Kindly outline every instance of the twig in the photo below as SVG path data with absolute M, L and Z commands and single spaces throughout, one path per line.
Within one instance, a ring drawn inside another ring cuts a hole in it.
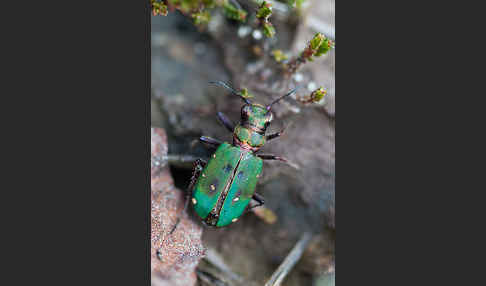
M 243 278 L 238 275 L 231 270 L 226 264 L 223 259 L 214 249 L 210 248 L 208 248 L 206 252 L 206 257 L 202 258 L 215 267 L 227 276 L 232 280 L 239 283 L 243 283 L 244 282 Z
M 208 284 L 210 285 L 219 286 L 227 286 L 229 285 L 220 280 L 216 277 L 210 273 L 199 269 L 196 269 L 197 276 L 203 281 Z
M 187 155 L 169 154 L 169 155 L 162 157 L 162 160 L 168 163 L 177 167 L 184 168 L 192 168 L 192 163 L 196 161 L 199 158 L 191 155 Z
M 301 257 L 304 251 L 309 243 L 312 236 L 309 232 L 305 232 L 288 255 L 282 263 L 272 275 L 265 285 L 266 286 L 277 286 L 281 284 L 283 280 L 297 262 Z

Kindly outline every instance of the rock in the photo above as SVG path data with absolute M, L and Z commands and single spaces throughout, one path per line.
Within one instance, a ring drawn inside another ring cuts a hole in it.
M 186 286 L 195 285 L 197 279 L 195 269 L 205 252 L 201 239 L 202 227 L 190 219 L 186 211 L 183 214 L 184 198 L 183 192 L 175 187 L 165 159 L 167 155 L 167 137 L 164 130 L 159 128 L 151 128 L 151 153 L 152 157 L 151 168 L 151 227 L 151 259 L 152 285 L 159 286 Z M 173 233 L 169 234 L 177 219 L 182 214 L 181 221 Z

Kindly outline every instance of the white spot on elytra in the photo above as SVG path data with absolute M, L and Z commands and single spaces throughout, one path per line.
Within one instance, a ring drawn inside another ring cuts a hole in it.
M 239 197 L 237 197 L 232 200 L 235 202 L 237 202 L 239 199 Z
M 195 206 L 197 204 L 197 200 L 194 198 L 192 198 L 192 202 Z
M 237 221 L 238 219 L 239 218 L 236 218 L 232 219 L 232 221 L 233 223 Z
M 210 187 L 213 192 L 215 190 L 215 186 L 212 184 L 211 183 Z

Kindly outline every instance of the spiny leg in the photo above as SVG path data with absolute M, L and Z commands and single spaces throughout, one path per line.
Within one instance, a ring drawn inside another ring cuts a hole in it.
M 271 134 L 267 135 L 266 137 L 266 141 L 270 141 L 271 140 L 279 137 L 283 134 L 285 130 L 283 128 L 281 131 Z
M 202 136 L 199 138 L 200 142 L 201 142 L 210 146 L 216 149 L 224 142 L 220 141 L 220 140 L 205 136 Z
M 284 126 L 282 130 L 278 132 L 271 134 L 267 135 L 266 137 L 266 141 L 270 141 L 271 140 L 279 137 L 284 134 L 285 130 L 290 126 L 288 125 L 286 126 Z
M 285 158 L 270 154 L 258 154 L 257 156 L 262 159 L 265 160 L 278 160 L 283 162 L 296 169 L 300 169 L 301 168 L 297 165 L 291 162 L 286 159 Z
M 191 179 L 188 189 L 189 197 L 192 193 L 192 190 L 197 180 L 207 163 L 207 162 L 201 159 L 197 159 L 194 163 L 193 173 Z
M 253 200 L 257 202 L 256 203 L 255 205 L 251 205 L 251 202 L 246 209 L 245 213 L 247 213 L 251 211 L 255 208 L 264 205 L 264 197 L 256 193 L 254 193 L 252 197 Z
M 191 179 L 189 186 L 186 191 L 185 198 L 185 202 L 183 210 L 178 216 L 175 224 L 169 234 L 169 235 L 173 233 L 177 227 L 180 222 L 181 218 L 181 217 L 186 211 L 188 207 L 189 202 L 191 198 L 193 189 L 195 184 L 203 169 L 203 168 L 208 163 L 201 159 L 197 159 L 194 163 L 193 173 Z
M 288 160 L 282 157 L 270 154 L 258 154 L 257 156 L 264 160 L 278 160 L 283 162 L 288 163 Z
M 234 124 L 224 113 L 220 112 L 218 112 L 217 115 L 217 117 L 222 124 L 232 133 L 234 132 L 235 125 Z
M 194 164 L 193 164 L 198 158 L 198 157 L 191 155 L 190 155 L 168 154 L 165 158 L 170 165 L 175 166 L 179 168 L 190 169 L 192 169 Z
M 253 209 L 254 208 L 264 205 L 264 197 L 258 194 L 259 193 L 254 193 L 252 197 L 252 199 L 256 201 L 257 203 L 258 204 L 249 207 L 248 210 L 249 211 Z

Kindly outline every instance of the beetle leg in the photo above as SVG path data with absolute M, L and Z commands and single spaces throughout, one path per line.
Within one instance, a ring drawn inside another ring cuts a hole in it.
M 191 169 L 193 168 L 193 164 L 198 158 L 198 157 L 191 155 L 190 155 L 169 154 L 167 156 L 162 159 L 166 159 L 169 164 L 177 167 L 187 169 Z
M 191 179 L 191 181 L 186 193 L 187 196 L 190 196 L 192 194 L 192 190 L 205 165 L 208 163 L 201 159 L 197 159 L 194 163 L 193 172 Z
M 278 160 L 283 162 L 296 169 L 300 169 L 301 168 L 297 165 L 293 163 L 282 157 L 277 156 L 269 154 L 258 154 L 257 156 L 262 159 L 265 160 Z
M 205 136 L 202 136 L 199 138 L 200 142 L 207 144 L 214 148 L 218 148 L 220 144 L 224 143 L 221 141 L 220 140 Z
M 232 133 L 234 132 L 235 125 L 234 124 L 224 113 L 220 112 L 218 112 L 217 115 L 217 117 L 222 124 Z
M 257 201 L 257 204 L 253 206 L 250 206 L 248 210 L 250 210 L 256 207 L 258 207 L 264 205 L 264 197 L 258 194 L 259 193 L 254 193 L 252 197 L 253 200 Z
M 284 131 L 284 129 L 280 130 L 282 131 L 276 133 L 270 134 L 266 136 L 266 141 L 269 141 L 278 137 L 282 135 Z
M 271 134 L 267 135 L 266 137 L 266 141 L 269 141 L 276 138 L 280 137 L 284 132 L 290 125 L 286 125 L 288 126 L 284 126 L 282 130 L 278 132 Z
M 247 209 L 246 209 L 245 213 L 247 213 L 251 211 L 255 208 L 264 205 L 264 197 L 258 194 L 259 193 L 254 193 L 252 197 L 252 199 L 256 201 L 258 203 L 254 205 L 249 204 Z
M 170 230 L 169 235 L 173 233 L 177 227 L 180 222 L 181 218 L 181 217 L 186 211 L 188 207 L 189 202 L 191 198 L 193 189 L 195 184 L 203 169 L 203 168 L 208 163 L 201 159 L 197 159 L 194 163 L 193 173 L 191 179 L 191 181 L 187 190 L 186 190 L 184 207 L 182 213 L 178 215 L 176 222 L 173 227 L 171 231 Z
M 286 163 L 289 161 L 286 159 L 285 158 L 270 154 L 258 154 L 257 156 L 264 160 L 278 160 L 282 161 Z

